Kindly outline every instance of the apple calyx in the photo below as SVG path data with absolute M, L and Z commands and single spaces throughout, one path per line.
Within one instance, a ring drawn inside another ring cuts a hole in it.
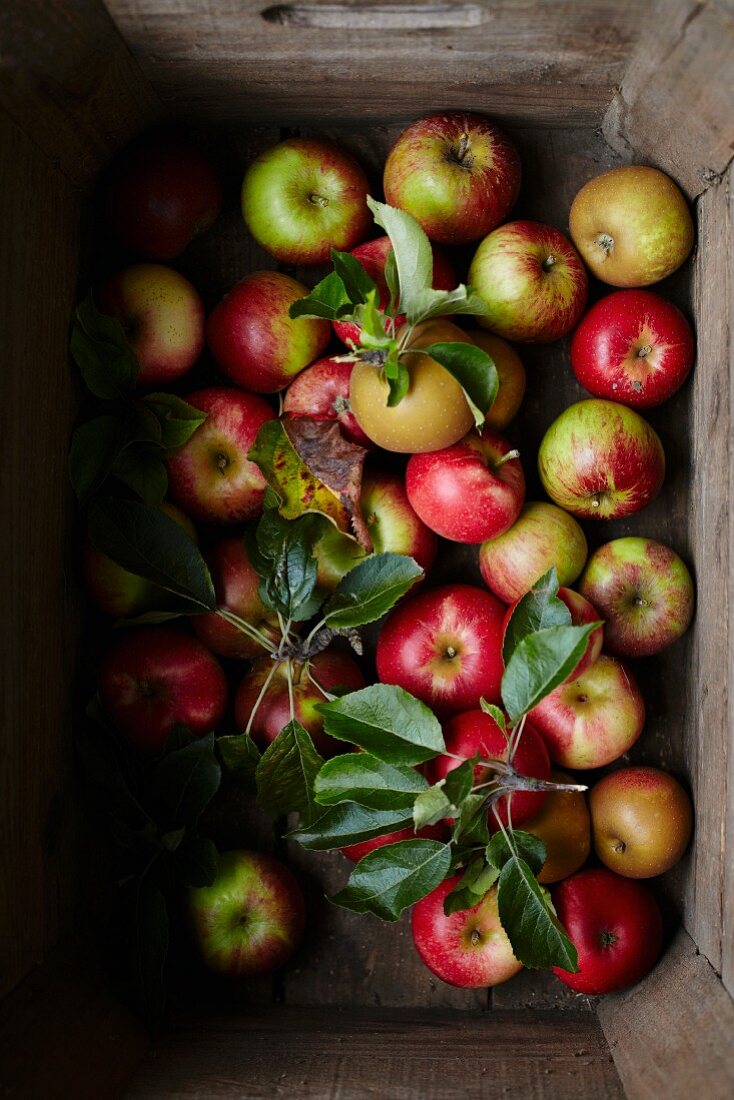
M 310 193 L 307 200 L 314 205 L 324 208 L 329 205 L 329 199 L 326 197 L 316 193 Z
M 458 145 L 451 145 L 448 152 L 447 157 L 449 161 L 466 170 L 471 170 L 474 162 L 474 157 L 471 152 L 471 138 L 465 130 L 460 137 Z
M 601 232 L 603 233 L 598 234 L 595 243 L 600 250 L 607 256 L 610 255 L 614 245 L 614 240 L 609 234 Z
M 551 252 L 541 264 L 542 270 L 547 273 L 549 273 L 557 262 L 555 255 Z

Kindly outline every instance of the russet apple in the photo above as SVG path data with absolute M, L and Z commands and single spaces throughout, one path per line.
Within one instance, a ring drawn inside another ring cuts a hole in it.
M 585 862 L 589 855 L 591 846 L 591 823 L 584 793 L 580 791 L 558 791 L 549 792 L 545 801 L 537 814 L 523 824 L 523 830 L 541 840 L 546 846 L 546 859 L 536 879 L 541 884 L 555 883 L 576 872 Z M 572 785 L 575 781 L 573 776 L 554 768 L 550 777 L 553 782 Z
M 542 575 L 555 565 L 560 583 L 567 586 L 575 581 L 585 564 L 588 549 L 585 536 L 578 522 L 565 511 L 555 505 L 544 502 L 529 502 L 524 505 L 517 520 L 507 532 L 482 544 L 479 550 L 479 564 L 483 580 L 489 589 L 505 603 L 510 604 L 524 595 Z

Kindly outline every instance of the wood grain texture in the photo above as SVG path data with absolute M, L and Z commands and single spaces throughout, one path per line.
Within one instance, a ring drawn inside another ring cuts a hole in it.
M 657 165 L 672 175 L 693 198 L 723 174 L 734 153 L 734 115 L 731 108 L 734 86 L 734 10 L 727 0 L 658 0 L 642 30 L 620 88 L 611 103 L 604 121 L 605 136 L 616 148 L 634 149 L 636 161 Z
M 732 1036 L 734 1032 L 734 1004 L 713 970 L 685 932 L 680 932 L 660 963 L 644 982 L 628 991 L 602 998 L 598 1007 L 598 1017 L 610 1047 L 628 1100 L 689 1100 L 694 1096 L 712 1100 L 729 1100 L 734 1093 L 734 1061 L 732 1057 Z
M 613 1100 L 624 1097 L 607 1047 L 593 1016 L 554 1016 L 548 1013 L 492 1013 L 485 1015 L 453 1012 L 297 1009 L 284 1007 L 255 1015 L 181 1025 L 145 1060 L 128 1093 L 129 1098 L 197 1097 L 208 1100 L 229 1097 L 249 1098 L 297 1097 L 301 1100 L 365 1100 L 374 1096 L 375 1100 L 477 1100 L 503 1097 L 525 1100 Z
M 194 0 L 107 0 L 107 5 L 142 68 L 163 101 L 180 113 L 258 120 L 264 107 L 287 122 L 354 118 L 356 93 L 360 118 L 396 119 L 440 108 L 484 109 L 500 119 L 534 120 L 545 124 L 598 123 L 624 71 L 640 21 L 640 5 L 631 0 L 614 4 L 606 0 L 496 0 L 491 5 L 443 4 L 412 4 L 363 2 L 287 4 L 269 8 L 255 0 L 232 4 L 219 0 L 203 5 Z M 476 25 L 466 26 L 467 12 Z
M 116 29 L 101 0 L 5 0 L 0 8 L 0 39 L 2 43 L 2 67 L 0 71 L 0 104 L 54 163 L 59 165 L 74 183 L 88 185 L 102 164 L 126 141 L 155 117 L 159 106 L 154 95 Z

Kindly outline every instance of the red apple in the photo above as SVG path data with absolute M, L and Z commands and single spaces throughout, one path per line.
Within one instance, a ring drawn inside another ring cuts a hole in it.
M 268 974 L 284 965 L 295 951 L 301 939 L 305 921 L 305 905 L 302 893 L 291 871 L 282 863 L 267 853 L 248 851 L 228 851 L 220 854 L 216 878 L 210 886 L 191 889 L 189 893 L 189 909 L 198 946 L 206 965 L 215 972 L 239 978 Z
M 658 958 L 662 944 L 662 921 L 659 908 L 652 894 L 641 884 L 621 877 L 606 869 L 592 868 L 575 874 L 554 888 L 552 898 L 558 917 L 577 949 L 579 972 L 574 974 L 556 967 L 553 971 L 561 981 L 575 991 L 591 995 L 604 994 L 636 983 L 650 971 Z
M 184 137 L 154 132 L 145 135 L 126 148 L 114 163 L 105 182 L 104 206 L 108 222 L 121 243 L 132 252 L 148 259 L 169 260 L 179 255 L 195 237 L 210 227 L 222 207 L 222 192 L 219 177 L 210 161 Z
M 505 219 L 517 199 L 520 185 L 521 169 L 519 156 L 514 145 L 503 131 L 483 116 L 463 112 L 434 115 L 414 122 L 402 133 L 390 151 L 385 165 L 383 182 L 386 201 L 406 211 L 416 219 L 431 239 L 446 244 L 463 244 L 479 239 Z
M 588 311 L 573 334 L 570 349 L 571 366 L 580 384 L 595 396 L 612 399 L 633 407 L 653 407 L 668 399 L 684 382 L 693 364 L 695 349 L 693 333 L 683 314 L 671 303 L 653 292 L 642 290 L 622 290 L 604 297 Z
M 288 387 L 284 395 L 283 412 L 285 416 L 293 418 L 308 418 L 317 420 L 338 421 L 341 433 L 345 439 L 367 449 L 372 449 L 372 442 L 361 429 L 352 411 L 349 398 L 351 374 L 354 366 L 352 362 L 340 361 L 338 357 L 326 357 L 318 360 L 300 372 Z
M 554 502 L 576 516 L 595 519 L 621 518 L 639 511 L 654 499 L 662 487 L 665 471 L 665 455 L 659 437 L 652 427 L 635 411 L 615 402 L 589 398 L 566 408 L 545 433 L 539 449 L 538 466 L 543 487 Z
M 610 651 L 623 656 L 638 658 L 655 654 L 673 643 L 686 631 L 692 620 L 695 600 L 693 582 L 685 563 L 672 549 L 654 540 L 640 537 L 627 537 L 610 541 L 597 549 L 590 558 L 580 582 L 581 592 L 596 605 L 605 621 L 605 640 Z
M 466 760 L 479 754 L 485 760 L 508 760 L 508 742 L 506 736 L 492 717 L 480 710 L 471 710 L 455 716 L 444 725 L 444 737 L 447 754 L 432 759 L 425 769 L 431 783 L 437 783 Z M 497 817 L 507 828 L 511 814 L 513 828 L 520 826 L 539 812 L 547 796 L 547 792 L 516 791 L 502 797 L 488 813 L 489 832 L 498 830 Z M 550 779 L 551 766 L 547 748 L 539 734 L 526 722 L 513 763 L 518 772 L 529 777 L 544 780 Z M 474 785 L 490 782 L 495 774 L 491 768 L 477 766 L 474 770 Z
M 447 879 L 413 907 L 411 925 L 414 943 L 423 962 L 442 981 L 463 988 L 477 988 L 492 987 L 515 976 L 523 967 L 514 956 L 512 947 L 499 919 L 496 885 L 492 887 L 474 907 L 445 916 L 444 911 L 444 899 L 457 886 L 461 876 L 455 875 Z
M 102 313 L 115 317 L 120 321 L 140 366 L 136 385 L 143 387 L 167 385 L 187 373 L 199 357 L 204 345 L 204 305 L 196 289 L 186 278 L 172 269 L 159 264 L 146 263 L 132 265 L 119 271 L 104 284 L 96 296 L 96 305 Z
M 197 519 L 217 523 L 241 523 L 256 517 L 261 511 L 266 482 L 258 466 L 247 457 L 262 424 L 276 416 L 272 409 L 263 399 L 234 388 L 217 387 L 198 391 L 186 397 L 187 402 L 206 413 L 207 418 L 180 449 L 167 460 L 170 493 L 176 501 Z
M 519 515 L 525 496 L 525 479 L 518 455 L 504 439 L 485 427 L 480 435 L 472 431 L 456 444 L 442 450 L 413 455 L 409 460 L 406 471 L 406 488 L 409 501 L 420 518 L 437 534 L 456 542 L 477 543 L 496 537 L 510 528 Z
M 392 241 L 387 236 L 364 242 L 351 252 L 377 285 L 379 297 L 378 305 L 383 312 L 390 302 L 390 293 L 385 277 L 385 266 L 388 256 L 392 251 Z M 433 260 L 433 288 L 440 290 L 453 290 L 459 282 L 450 263 L 443 253 L 432 246 Z M 338 321 L 333 323 L 334 330 L 339 339 L 348 346 L 352 344 L 359 345 L 361 326 L 355 322 L 345 321 Z M 405 323 L 405 316 L 398 314 L 393 318 L 395 330 Z
M 583 568 L 587 555 L 587 542 L 580 525 L 566 512 L 554 505 L 543 502 L 529 502 L 524 505 L 516 522 L 506 533 L 482 544 L 479 551 L 479 565 L 484 582 L 504 603 L 511 603 L 525 594 L 542 575 L 555 565 L 559 581 L 565 585 L 573 583 Z
M 315 138 L 299 137 L 286 140 L 262 153 L 249 167 L 244 178 L 241 197 L 243 217 L 249 231 L 260 246 L 281 263 L 292 265 L 313 265 L 328 262 L 332 250 L 349 251 L 366 236 L 373 221 L 365 201 L 369 188 L 364 172 L 353 157 L 329 141 Z
M 365 687 L 365 680 L 354 660 L 341 650 L 328 648 L 306 662 L 290 661 L 293 680 L 294 717 L 310 734 L 317 750 L 322 756 L 330 757 L 346 750 L 345 744 L 332 738 L 323 731 L 323 717 L 313 708 L 327 699 L 320 688 L 330 693 L 336 688 L 355 691 Z M 288 668 L 286 661 L 275 662 L 268 656 L 255 661 L 238 688 L 234 705 L 236 726 L 239 731 L 247 728 L 256 744 L 265 749 L 291 719 Z M 258 705 L 258 699 L 264 689 L 264 694 Z
M 290 319 L 289 308 L 293 303 L 308 294 L 308 288 L 286 274 L 272 271 L 260 271 L 248 275 L 233 288 L 214 309 L 207 320 L 206 335 L 209 347 L 218 364 L 233 382 L 247 390 L 259 393 L 273 393 L 287 386 L 293 377 L 321 354 L 330 339 L 330 327 L 327 321 L 311 318 Z
M 387 845 L 406 840 L 410 840 L 418 838 L 446 841 L 448 829 L 442 822 L 434 825 L 427 825 L 416 831 L 410 827 L 389 833 L 361 842 L 351 845 L 341 849 L 342 854 L 352 861 L 357 862 L 372 851 Z
M 542 700 L 530 713 L 533 725 L 544 738 L 553 762 L 574 769 L 597 768 L 613 762 L 629 750 L 641 734 L 645 719 L 644 702 L 635 678 L 629 668 L 613 658 L 603 654 L 579 676 L 562 684 Z
M 600 621 L 601 617 L 594 606 L 586 599 L 578 593 L 569 588 L 561 586 L 558 590 L 557 596 L 567 607 L 571 615 L 571 623 L 576 626 L 580 626 Z M 600 655 L 604 638 L 604 629 L 601 624 L 590 634 L 586 652 L 567 680 L 574 680 L 579 676 L 597 660 Z M 517 606 L 519 600 L 513 603 L 507 610 L 503 624 L 503 639 L 509 621 Z
M 480 325 L 509 340 L 534 343 L 547 343 L 560 339 L 574 327 L 583 313 L 587 299 L 588 281 L 584 266 L 574 247 L 560 231 L 546 225 L 530 221 L 515 221 L 497 228 L 481 242 L 470 265 L 468 279 L 485 301 L 489 311 L 477 319 Z
M 215 590 L 217 606 L 231 612 L 261 632 L 272 641 L 276 641 L 280 636 L 276 614 L 265 607 L 258 593 L 260 578 L 250 563 L 242 537 L 233 537 L 217 543 L 204 556 L 210 571 Z M 191 616 L 191 623 L 199 639 L 214 653 L 228 658 L 247 659 L 263 655 L 263 647 L 232 624 L 223 620 L 215 611 Z
M 440 715 L 449 715 L 476 707 L 482 697 L 491 702 L 499 702 L 503 667 L 501 654 L 503 607 L 495 597 L 481 589 L 470 585 L 450 584 L 423 592 L 407 600 L 391 612 L 384 624 L 379 637 L 376 654 L 377 673 L 381 682 L 398 685 L 420 699 Z
M 195 736 L 202 736 L 214 730 L 222 719 L 227 703 L 227 683 L 223 670 L 214 656 L 196 639 L 178 630 L 157 626 L 128 630 L 120 634 L 102 659 L 99 674 L 99 692 L 103 708 L 134 749 L 142 753 L 154 753 L 162 750 L 175 724 L 185 724 Z

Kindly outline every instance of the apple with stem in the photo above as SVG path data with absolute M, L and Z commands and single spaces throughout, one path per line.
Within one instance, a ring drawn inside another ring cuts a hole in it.
M 535 582 L 552 567 L 556 568 L 559 581 L 564 586 L 573 583 L 581 572 L 586 561 L 588 549 L 584 533 L 577 521 L 565 511 L 555 505 L 544 502 L 528 502 L 523 507 L 517 520 L 507 532 L 482 544 L 479 550 L 479 564 L 482 577 L 488 588 L 506 604 L 514 602 L 530 590 Z
M 294 419 L 307 418 L 322 421 L 337 421 L 342 435 L 349 441 L 367 449 L 373 449 L 372 442 L 361 429 L 352 410 L 349 396 L 351 377 L 354 364 L 336 356 L 318 359 L 299 373 L 290 384 L 285 392 L 283 403 L 283 416 Z

